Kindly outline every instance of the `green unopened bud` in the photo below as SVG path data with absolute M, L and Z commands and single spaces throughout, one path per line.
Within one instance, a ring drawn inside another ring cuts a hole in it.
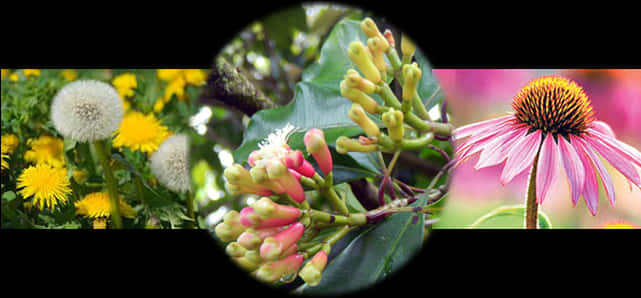
M 410 57 L 414 55 L 416 48 L 415 44 L 414 43 L 411 39 L 409 39 L 407 35 L 403 33 L 402 35 L 401 44 L 401 51 L 404 57 L 405 56 L 410 56 Z
M 228 167 L 224 170 L 224 175 L 227 180 L 232 184 L 240 185 L 244 185 L 251 184 L 252 180 L 248 170 L 238 164 L 233 164 L 232 166 Z
M 382 37 L 378 37 L 369 38 L 367 43 L 368 47 L 373 58 L 374 65 L 376 66 L 378 70 L 382 72 L 386 71 L 388 66 L 384 58 L 384 50 L 387 43 Z
M 364 78 L 354 69 L 350 69 L 345 76 L 345 80 L 348 87 L 358 89 L 368 94 L 376 93 L 380 87 L 376 86 L 375 84 L 368 80 Z
M 372 137 L 376 137 L 380 135 L 380 130 L 376 123 L 366 115 L 365 111 L 361 105 L 354 103 L 351 108 L 348 112 L 348 116 L 349 116 L 351 120 L 358 124 L 365 132 L 368 136 Z
M 215 229 L 215 233 L 222 241 L 227 242 L 235 240 L 243 231 L 244 227 L 233 225 L 223 222 L 216 225 Z
M 347 82 L 344 79 L 340 84 L 341 95 L 347 98 L 353 102 L 358 104 L 362 106 L 366 111 L 373 114 L 377 111 L 378 107 L 378 103 L 372 98 L 359 89 L 349 87 Z
M 377 84 L 381 81 L 381 77 L 380 73 L 378 69 L 374 63 L 373 58 L 367 47 L 366 47 L 359 41 L 354 41 L 349 44 L 348 51 L 348 55 L 350 58 L 358 67 L 363 73 L 366 78 L 371 81 L 375 84 Z
M 275 203 L 271 199 L 267 197 L 263 197 L 254 203 L 252 207 L 258 215 L 265 219 L 270 218 L 295 219 L 299 217 L 301 213 L 299 209 L 292 206 L 283 205 Z
M 345 136 L 342 136 L 337 139 L 336 144 L 336 149 L 338 153 L 345 154 L 349 152 L 362 152 L 369 153 L 377 151 L 377 145 L 363 145 L 357 140 L 353 140 Z
M 395 141 L 402 141 L 404 134 L 404 128 L 403 124 L 404 116 L 402 112 L 391 108 L 390 110 L 382 114 L 382 119 L 388 129 L 388 133 L 391 139 Z
M 232 242 L 227 245 L 225 250 L 228 255 L 232 257 L 239 257 L 244 256 L 247 250 L 236 242 Z
M 240 257 L 234 257 L 233 259 L 236 263 L 238 266 L 247 271 L 253 271 L 257 269 L 261 264 L 260 262 L 256 262 L 244 256 Z
M 416 63 L 409 65 L 404 65 L 402 70 L 404 78 L 403 91 L 402 95 L 403 101 L 407 101 L 411 102 L 412 99 L 416 93 L 418 84 L 421 77 L 422 73 L 420 69 Z
M 322 250 L 317 252 L 315 256 L 308 262 L 306 263 L 304 267 L 300 270 L 299 275 L 309 286 L 315 286 L 319 284 L 322 277 L 322 272 L 326 266 L 327 260 L 327 251 Z
M 266 169 L 265 165 L 258 165 L 253 167 L 249 172 L 253 182 L 261 185 L 266 187 L 271 190 L 275 193 L 282 193 L 286 190 L 277 182 L 270 179 Z
M 379 30 L 377 26 L 373 20 L 371 18 L 367 17 L 361 23 L 361 28 L 366 35 L 370 38 L 376 37 L 380 37 L 384 42 L 383 52 L 386 52 L 389 48 L 390 46 L 387 39 L 385 37 Z

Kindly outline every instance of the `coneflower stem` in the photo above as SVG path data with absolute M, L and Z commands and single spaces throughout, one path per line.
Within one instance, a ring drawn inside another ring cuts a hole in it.
M 191 229 L 195 228 L 195 224 L 194 224 L 196 220 L 194 210 L 194 197 L 192 192 L 187 190 L 186 195 L 187 215 L 190 218 L 194 220 L 195 221 L 189 221 L 188 226 Z
M 116 184 L 110 164 L 110 158 L 107 153 L 107 143 L 103 140 L 98 140 L 93 143 L 95 150 L 97 155 L 103 168 L 108 194 L 110 200 L 111 212 L 110 212 L 112 221 L 116 229 L 122 229 L 122 220 L 120 214 L 119 201 Z
M 529 180 L 526 197 L 526 205 L 525 228 L 528 229 L 537 229 L 538 223 L 538 205 L 536 201 L 536 181 L 537 169 L 539 153 L 537 153 L 530 173 Z

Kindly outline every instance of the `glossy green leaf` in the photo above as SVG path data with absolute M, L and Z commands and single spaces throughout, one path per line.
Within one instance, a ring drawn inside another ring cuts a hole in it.
M 391 215 L 381 223 L 364 229 L 334 258 L 330 260 L 324 272 L 320 284 L 313 287 L 306 286 L 303 290 L 303 294 L 318 295 L 342 295 L 368 287 L 383 280 L 404 266 L 421 249 L 424 233 L 424 215 L 417 213 L 408 213 L 404 212 Z M 411 206 L 424 205 L 427 201 L 427 195 L 423 194 Z

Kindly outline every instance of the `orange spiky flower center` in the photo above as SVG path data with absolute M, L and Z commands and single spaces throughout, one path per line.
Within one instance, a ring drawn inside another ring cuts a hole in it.
M 545 76 L 532 80 L 524 87 L 519 92 L 514 98 L 512 106 L 516 112 L 515 115 L 517 121 L 529 125 L 532 131 L 538 129 L 546 133 L 550 133 L 555 136 L 560 134 L 566 137 L 570 134 L 580 135 L 587 129 L 589 124 L 594 121 L 593 114 L 594 114 L 588 98 L 582 87 L 577 84 L 573 81 L 560 76 L 553 75 L 551 76 Z

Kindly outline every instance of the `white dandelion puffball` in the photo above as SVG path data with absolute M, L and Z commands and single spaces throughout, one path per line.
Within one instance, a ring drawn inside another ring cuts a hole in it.
M 55 128 L 63 136 L 79 142 L 90 142 L 109 138 L 113 132 L 117 130 L 123 118 L 124 109 L 122 100 L 115 89 L 111 85 L 99 81 L 87 80 L 80 80 L 68 84 L 59 90 L 52 100 L 51 113 L 51 118 Z
M 180 193 L 191 190 L 191 175 L 189 171 L 189 155 L 188 148 L 189 144 L 187 136 L 178 134 L 170 137 L 161 144 L 157 151 L 152 154 L 151 159 L 151 169 L 154 174 L 162 185 L 175 192 Z

